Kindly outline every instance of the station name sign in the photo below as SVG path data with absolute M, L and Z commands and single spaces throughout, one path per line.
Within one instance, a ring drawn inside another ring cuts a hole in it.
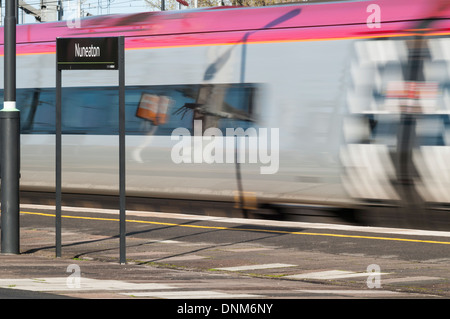
M 57 64 L 59 70 L 117 70 L 119 65 L 118 60 L 118 37 L 104 37 L 100 38 L 92 37 L 87 38 L 57 38 L 56 44 L 57 46 Z

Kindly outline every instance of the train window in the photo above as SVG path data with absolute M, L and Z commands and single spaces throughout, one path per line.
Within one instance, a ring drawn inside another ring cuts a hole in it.
M 254 118 L 253 102 L 256 89 L 256 85 L 246 84 L 216 84 L 212 85 L 208 84 L 199 86 L 196 97 L 195 103 L 187 103 L 176 111 L 186 113 L 192 110 L 193 120 L 202 120 L 202 129 L 205 130 L 211 127 L 220 128 L 225 135 L 225 128 L 246 128 L 252 125 Z M 192 129 L 192 125 L 188 128 Z
M 221 129 L 241 127 L 245 129 L 249 126 L 253 111 L 253 97 L 257 86 L 250 84 L 221 84 L 209 86 L 215 93 L 220 92 L 220 97 L 213 99 L 206 97 L 203 101 L 199 101 L 199 97 L 206 86 L 198 85 L 151 86 L 134 86 L 126 87 L 125 103 L 126 121 L 126 133 L 138 135 L 148 134 L 163 135 L 171 135 L 174 129 L 184 127 L 193 132 L 193 120 L 199 117 L 205 121 L 206 117 L 213 120 L 214 126 Z M 118 87 L 71 87 L 62 89 L 62 134 L 118 134 Z M 21 134 L 55 134 L 55 88 L 17 89 L 17 105 L 21 112 Z M 167 102 L 164 121 L 157 123 L 139 115 L 137 111 L 144 95 L 157 97 L 163 99 Z
M 127 119 L 126 128 L 128 134 L 149 134 L 150 132 L 155 135 L 170 135 L 174 129 L 181 127 L 185 127 L 189 128 L 192 124 L 192 114 L 187 114 L 176 111 L 184 105 L 194 102 L 194 93 L 195 89 L 192 86 L 186 85 L 179 86 L 163 87 L 132 87 L 127 89 L 126 105 L 127 111 Z M 145 99 L 149 101 L 147 104 L 155 104 L 153 111 L 156 113 L 154 117 L 142 115 L 139 111 L 144 107 Z M 164 114 L 164 121 L 159 121 L 155 118 Z M 163 112 L 162 107 L 165 106 Z
M 225 103 L 230 107 L 232 107 L 232 112 L 234 112 L 234 118 L 222 118 L 220 121 L 219 128 L 223 130 L 227 128 L 237 128 L 239 127 L 245 129 L 254 125 L 255 117 L 254 102 L 256 91 L 256 87 L 252 85 L 243 86 L 229 87 L 229 91 L 226 96 Z
M 110 134 L 114 129 L 115 120 L 113 116 L 118 114 L 114 107 L 114 103 L 117 98 L 117 89 L 113 88 L 65 88 L 62 93 L 62 121 L 63 133 L 68 134 L 72 133 L 77 134 Z
M 54 90 L 48 89 L 22 89 L 17 91 L 17 105 L 21 112 L 22 133 L 34 133 L 38 134 L 53 133 L 55 132 L 55 94 Z
M 38 88 L 34 93 L 32 90 L 28 90 L 25 94 L 16 93 L 17 99 L 16 104 L 19 105 L 21 111 L 21 131 L 27 131 L 31 130 L 32 122 L 36 108 L 36 104 L 38 100 L 39 92 Z M 27 106 L 25 107 L 20 107 L 21 106 Z M 35 105 L 35 107 L 32 106 Z
M 54 103 L 51 99 L 55 98 L 46 94 L 45 89 L 26 89 L 20 88 L 16 90 L 16 103 L 17 107 L 20 111 L 21 121 L 20 123 L 21 127 L 21 133 L 52 133 L 55 131 L 54 126 L 54 116 L 50 118 L 48 115 L 49 113 L 54 114 Z M 3 99 L 3 90 L 0 90 L 0 99 Z M 38 108 L 40 112 L 37 112 Z M 54 95 L 54 90 L 52 94 Z

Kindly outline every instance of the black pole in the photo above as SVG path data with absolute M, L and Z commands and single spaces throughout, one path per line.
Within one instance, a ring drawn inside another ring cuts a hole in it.
M 19 187 L 20 155 L 19 151 L 20 137 L 20 113 L 17 111 L 7 111 L 3 110 L 0 112 L 2 153 L 1 160 L 2 187 L 1 192 L 1 224 L 2 234 L 1 238 L 2 254 L 19 254 L 20 250 L 19 199 Z
M 126 207 L 125 174 L 126 167 L 125 162 L 125 84 L 124 41 L 124 37 L 120 36 L 118 41 L 119 79 L 119 170 L 120 216 L 120 264 L 126 264 L 126 215 L 125 211 Z
M 5 9 L 4 46 L 5 46 L 4 50 L 4 76 L 5 80 L 4 95 L 4 102 L 14 103 L 14 105 L 11 104 L 7 106 L 12 109 L 15 109 L 16 95 L 16 21 L 15 10 L 16 4 L 15 0 L 7 0 L 5 4 Z
M 20 159 L 20 113 L 16 106 L 16 0 L 7 0 L 6 4 L 4 36 L 4 106 L 0 113 L 1 137 L 1 144 L 2 148 L 1 153 L 1 220 L 2 240 L 1 247 L 4 254 L 20 254 L 19 197 Z
M 55 123 L 56 125 L 55 138 L 55 204 L 55 251 L 56 257 L 61 257 L 61 203 L 62 193 L 61 189 L 62 179 L 62 166 L 61 162 L 62 158 L 62 135 L 61 112 L 61 93 L 62 77 L 61 72 L 63 71 L 59 69 L 58 64 L 58 59 L 56 59 L 56 95 L 55 116 L 56 114 Z M 56 55 L 58 58 L 58 44 L 56 47 Z

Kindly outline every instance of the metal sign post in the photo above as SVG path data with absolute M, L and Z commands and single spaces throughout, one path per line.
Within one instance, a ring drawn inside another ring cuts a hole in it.
M 56 220 L 55 224 L 56 232 L 56 257 L 61 257 L 61 200 L 62 194 L 61 187 L 62 181 L 61 152 L 62 136 L 61 113 L 61 95 L 62 70 L 119 70 L 119 179 L 120 213 L 120 257 L 119 263 L 126 264 L 126 247 L 125 236 L 126 232 L 125 221 L 126 216 L 125 212 L 126 206 L 125 170 L 125 78 L 124 37 L 105 37 L 103 38 L 58 38 L 56 42 L 57 67 L 56 68 L 56 167 Z

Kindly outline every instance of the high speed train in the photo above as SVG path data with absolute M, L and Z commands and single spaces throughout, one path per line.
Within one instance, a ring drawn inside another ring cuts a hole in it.
M 127 196 L 235 201 L 243 198 L 246 206 L 264 203 L 290 203 L 347 207 L 373 201 L 395 203 L 411 199 L 412 190 L 425 203 L 444 205 L 450 203 L 450 81 L 450 8 L 445 1 L 415 0 L 370 0 L 256 7 L 226 7 L 88 17 L 77 21 L 65 21 L 17 26 L 17 103 L 21 116 L 21 189 L 53 192 L 55 188 L 55 110 L 56 38 L 125 36 L 126 180 Z M 118 194 L 119 162 L 117 70 L 63 70 L 62 75 L 62 187 L 64 193 L 89 194 Z M 0 52 L 3 52 L 3 29 L 0 33 Z

